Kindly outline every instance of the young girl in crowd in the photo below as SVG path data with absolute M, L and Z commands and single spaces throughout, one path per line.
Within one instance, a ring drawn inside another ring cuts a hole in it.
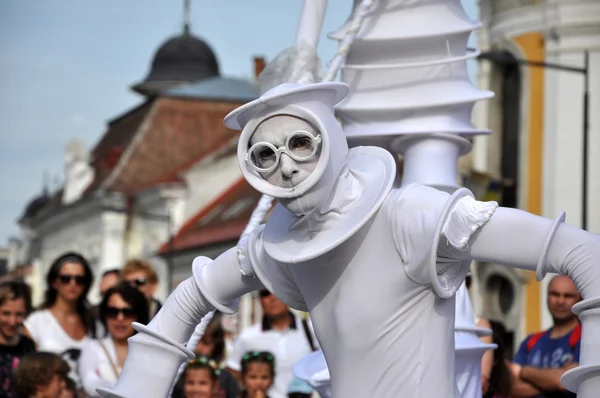
M 197 357 L 204 357 L 217 367 L 216 371 L 218 378 L 218 391 L 216 396 L 219 398 L 238 398 L 240 391 L 238 383 L 232 374 L 226 369 L 221 368 L 224 362 L 225 350 L 225 340 L 224 331 L 221 325 L 221 320 L 222 314 L 216 311 L 204 334 L 193 351 Z M 184 397 L 182 388 L 183 384 L 178 382 L 173 390 L 172 398 L 180 398 Z
M 179 383 L 180 390 L 185 398 L 219 398 L 219 390 L 218 377 L 219 371 L 216 363 L 208 357 L 203 356 L 199 356 L 188 362 L 180 378 Z
M 268 398 L 267 391 L 272 386 L 275 375 L 275 360 L 272 354 L 268 352 L 251 351 L 247 353 L 242 357 L 241 368 L 241 381 L 244 389 L 239 397 L 243 398 Z

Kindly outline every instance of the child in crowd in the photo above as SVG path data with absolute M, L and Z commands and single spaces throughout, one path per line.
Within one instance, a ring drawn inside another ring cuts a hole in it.
M 47 352 L 36 352 L 22 358 L 15 372 L 13 383 L 14 396 L 17 398 L 60 398 L 66 386 L 66 379 L 70 369 L 66 361 L 62 359 L 59 355 Z
M 247 353 L 242 357 L 241 368 L 241 380 L 243 388 L 240 398 L 268 398 L 267 392 L 273 383 L 275 375 L 275 360 L 273 355 L 268 352 L 251 351 Z
M 23 322 L 25 318 L 31 311 L 31 303 L 29 286 L 22 282 L 14 281 L 0 282 L 0 396 L 4 398 L 12 398 L 12 392 L 11 383 L 15 370 L 19 364 L 20 358 L 35 351 L 35 346 L 33 341 L 22 333 Z
M 218 382 L 219 370 L 216 363 L 212 360 L 203 356 L 199 356 L 188 362 L 180 378 L 180 388 L 183 392 L 184 398 L 219 398 L 219 384 Z

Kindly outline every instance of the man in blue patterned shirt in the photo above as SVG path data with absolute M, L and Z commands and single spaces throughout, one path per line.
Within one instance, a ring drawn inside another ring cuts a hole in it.
M 571 312 L 572 306 L 582 299 L 573 281 L 565 276 L 555 276 L 548 285 L 547 305 L 553 319 L 553 326 L 549 330 L 529 335 L 522 343 L 515 357 L 512 367 L 515 380 L 512 393 L 518 397 L 560 398 L 575 397 L 575 394 L 566 391 L 560 381 L 561 376 L 568 370 L 578 365 L 580 349 L 581 325 L 576 315 Z

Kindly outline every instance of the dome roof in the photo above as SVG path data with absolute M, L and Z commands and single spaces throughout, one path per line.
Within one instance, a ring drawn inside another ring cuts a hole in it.
M 219 66 L 214 52 L 206 42 L 184 31 L 183 34 L 169 39 L 160 46 L 156 53 L 152 62 L 150 72 L 144 81 L 133 86 L 134 90 L 145 95 L 155 95 L 166 89 L 179 85 L 219 75 Z

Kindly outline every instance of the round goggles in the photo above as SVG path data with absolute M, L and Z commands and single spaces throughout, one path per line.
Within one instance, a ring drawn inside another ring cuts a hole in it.
M 307 161 L 314 158 L 318 150 L 318 146 L 321 142 L 321 137 L 319 133 L 316 137 L 307 131 L 299 130 L 289 135 L 286 140 L 285 145 L 278 148 L 272 144 L 267 142 L 259 142 L 251 146 L 246 155 L 245 159 L 246 163 L 258 172 L 265 173 L 272 171 L 277 167 L 280 161 L 281 154 L 284 153 L 294 160 L 300 162 Z

